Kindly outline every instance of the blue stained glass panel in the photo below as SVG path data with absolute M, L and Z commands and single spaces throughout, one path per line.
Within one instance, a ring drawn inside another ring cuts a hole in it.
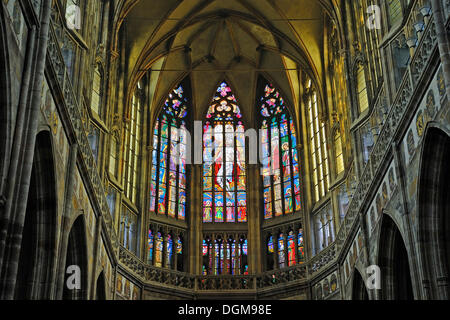
M 237 195 L 238 206 L 246 206 L 246 193 L 244 192 L 238 192 Z
M 211 207 L 213 203 L 213 198 L 212 193 L 208 192 L 205 192 L 203 195 L 203 206 L 206 207 Z
M 224 205 L 224 200 L 223 193 L 216 193 L 215 196 L 215 206 L 218 207 L 223 207 Z

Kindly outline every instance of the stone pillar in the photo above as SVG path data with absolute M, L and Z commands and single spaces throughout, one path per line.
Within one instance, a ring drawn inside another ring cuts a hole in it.
M 32 86 L 29 109 L 27 111 L 24 128 L 27 128 L 22 147 L 20 151 L 19 160 L 22 166 L 20 173 L 20 177 L 13 193 L 7 196 L 13 196 L 8 199 L 7 209 L 8 215 L 12 218 L 8 232 L 2 235 L 0 243 L 0 260 L 5 261 L 4 257 L 8 257 L 8 261 L 2 265 L 0 284 L 0 299 L 12 299 L 14 295 L 22 237 L 21 231 L 23 228 L 27 206 L 27 202 L 32 170 L 37 130 L 38 132 L 38 114 L 40 109 L 41 97 L 41 90 L 44 77 L 50 19 L 51 5 L 51 0 L 44 0 L 42 4 L 41 15 L 41 23 L 38 38 L 38 44 L 34 78 L 34 82 Z M 3 235 L 8 235 L 5 242 Z
M 449 35 L 445 25 L 446 19 L 445 11 L 442 5 L 442 0 L 431 0 L 432 7 L 434 19 L 439 47 L 440 57 L 442 63 L 445 83 L 446 89 L 447 97 L 450 97 L 450 44 Z
M 189 241 L 188 260 L 189 264 L 185 271 L 195 274 L 200 275 L 202 271 L 202 242 L 203 238 L 202 231 L 202 219 L 203 215 L 202 196 L 202 190 L 201 186 L 196 188 L 188 188 L 188 193 L 190 193 L 189 210 Z M 191 166 L 191 173 L 189 181 L 189 186 L 198 186 L 199 181 L 202 181 L 202 164 L 196 164 Z
M 36 33 L 36 28 L 34 25 L 29 33 L 28 37 L 23 77 L 19 100 L 19 104 L 17 108 L 17 116 L 15 125 L 14 142 L 12 146 L 10 164 L 8 170 L 7 180 L 5 188 L 7 190 L 0 190 L 2 194 L 2 211 L 0 227 L 0 273 L 2 268 L 4 250 L 6 245 L 6 239 L 8 235 L 8 227 L 10 222 L 12 205 L 12 200 L 14 196 L 16 176 L 19 166 L 19 160 L 22 138 L 25 131 L 25 120 L 27 101 L 29 94 L 31 78 L 32 78 L 33 57 L 35 49 Z M 5 194 L 3 197 L 3 191 Z
M 249 270 L 249 274 L 262 273 L 262 259 L 261 236 L 261 217 L 262 211 L 260 207 L 261 195 L 261 178 L 259 165 L 248 165 L 247 174 L 247 207 L 248 233 L 247 237 L 248 243 L 248 257 L 247 255 Z
M 91 295 L 90 299 L 95 301 L 96 292 L 97 272 L 101 267 L 101 263 L 99 266 L 99 252 L 101 249 L 101 236 L 102 224 L 103 216 L 99 215 L 96 221 L 96 228 L 94 237 L 93 250 L 93 262 L 92 273 L 93 275 L 91 279 Z
M 61 224 L 62 228 L 59 238 L 58 260 L 56 270 L 54 277 L 54 284 L 53 284 L 55 292 L 54 298 L 58 300 L 62 299 L 64 287 L 65 270 L 66 260 L 66 254 L 68 238 L 70 231 L 70 219 L 72 215 L 72 200 L 75 189 L 73 188 L 76 175 L 75 174 L 77 170 L 77 163 L 78 145 L 76 143 L 70 147 L 67 167 L 66 176 L 66 185 L 64 201 L 64 205 Z

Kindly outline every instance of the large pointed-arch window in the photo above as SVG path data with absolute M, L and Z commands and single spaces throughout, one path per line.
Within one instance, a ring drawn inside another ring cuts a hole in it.
M 264 91 L 259 101 L 261 110 L 261 132 L 262 168 L 264 200 L 264 217 L 267 219 L 293 213 L 301 209 L 300 179 L 295 125 L 286 108 L 284 100 L 278 91 L 270 84 L 265 84 Z
M 132 97 L 131 103 L 128 115 L 130 120 L 126 123 L 125 130 L 124 143 L 123 180 L 125 196 L 133 203 L 135 204 L 138 199 L 140 180 L 139 169 L 141 165 L 141 159 L 142 155 L 141 151 L 142 143 L 142 133 L 144 110 L 142 101 L 144 98 L 143 82 L 139 81 L 135 91 Z
M 326 131 L 325 122 L 319 120 L 319 107 L 317 94 L 309 85 L 308 90 L 307 110 L 309 138 L 310 140 L 310 146 L 313 181 L 314 200 L 317 202 L 321 200 L 327 194 L 330 184 L 328 158 L 328 149 L 326 137 Z
M 150 211 L 181 220 L 185 220 L 186 214 L 186 181 L 187 177 L 186 168 L 186 148 L 188 136 L 187 126 L 188 106 L 188 98 L 186 98 L 183 86 L 180 85 L 170 93 L 166 100 L 162 111 L 155 125 L 154 131 L 150 195 Z
M 204 127 L 203 142 L 203 222 L 208 223 L 216 222 L 220 223 L 247 222 L 246 195 L 245 150 L 245 139 L 244 126 L 241 120 L 242 116 L 235 97 L 227 83 L 223 82 L 218 88 L 207 114 Z

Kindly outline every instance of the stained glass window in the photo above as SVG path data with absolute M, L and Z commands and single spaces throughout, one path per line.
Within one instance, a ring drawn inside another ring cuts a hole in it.
M 238 260 L 239 264 L 239 270 L 241 275 L 248 275 L 248 264 L 247 260 L 248 250 L 248 244 L 247 239 L 243 238 L 240 238 L 239 249 L 239 255 L 240 259 Z
M 186 156 L 188 133 L 187 129 L 188 103 L 183 87 L 180 85 L 170 93 L 166 100 L 160 115 L 155 125 L 154 130 L 150 194 L 150 211 L 181 220 L 185 220 L 186 214 L 186 183 L 187 177 Z
M 219 236 L 215 239 L 210 239 L 209 236 L 204 237 L 202 249 L 203 258 L 202 275 L 223 275 L 227 274 L 232 275 L 241 275 L 248 274 L 248 244 L 247 239 L 243 236 L 239 238 L 236 236 L 231 236 L 226 240 Z
M 224 245 L 223 240 L 219 238 L 215 240 L 215 273 L 213 274 L 218 275 L 223 274 L 224 268 Z
M 179 235 L 177 238 L 176 244 L 176 248 L 177 262 L 176 269 L 179 271 L 183 271 L 183 241 L 181 237 Z
M 227 242 L 227 273 L 232 275 L 236 274 L 235 269 L 236 271 L 236 242 L 233 238 L 229 238 Z
M 218 88 L 207 114 L 203 135 L 203 222 L 207 223 L 216 222 L 220 223 L 227 222 L 247 222 L 247 213 L 245 161 L 245 139 L 244 126 L 241 120 L 242 116 L 235 97 L 227 83 L 223 82 Z
M 297 139 L 295 125 L 286 108 L 284 100 L 278 91 L 270 84 L 266 84 L 264 88 L 264 92 L 259 102 L 261 107 L 261 129 L 260 133 L 261 137 L 262 169 L 264 205 L 264 215 L 265 219 L 291 214 L 302 209 L 301 208 L 300 179 L 297 146 Z
M 294 266 L 298 264 L 303 264 L 305 260 L 303 230 L 301 227 L 299 229 L 291 230 L 287 233 L 281 233 L 274 236 L 270 235 L 267 239 L 267 271 L 277 267 L 280 269 Z
M 158 267 L 162 267 L 163 255 L 163 251 L 164 243 L 163 238 L 160 232 L 158 232 L 155 238 L 155 266 Z
M 166 247 L 166 267 L 170 268 L 172 266 L 173 248 L 173 242 L 172 237 L 170 234 L 167 236 Z
M 303 233 L 303 229 L 299 229 L 298 238 L 298 249 L 299 263 L 303 263 L 305 260 L 304 244 Z
M 148 237 L 148 263 L 151 264 L 153 260 L 153 255 L 154 237 L 152 231 L 153 230 L 149 230 Z
M 181 238 L 179 237 L 178 236 L 177 243 L 177 249 L 176 253 L 178 254 L 182 254 L 183 247 Z
M 290 231 L 287 241 L 288 257 L 288 266 L 292 266 L 296 265 L 296 252 L 295 243 L 296 241 L 295 236 L 293 231 Z
M 285 242 L 284 235 L 285 234 L 280 234 L 278 238 L 278 259 L 279 267 L 280 269 L 285 267 L 286 265 L 285 249 L 285 245 L 284 240 Z
M 272 254 L 274 253 L 274 249 L 273 238 L 271 235 L 268 242 L 268 251 L 271 255 Z
M 203 258 L 202 273 L 203 275 L 207 275 L 211 273 L 212 267 L 212 244 L 211 239 L 207 238 L 203 240 L 202 252 Z

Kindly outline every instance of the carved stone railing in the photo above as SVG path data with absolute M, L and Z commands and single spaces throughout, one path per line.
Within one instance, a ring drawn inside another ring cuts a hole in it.
M 290 283 L 294 283 L 299 281 L 303 281 L 307 279 L 307 266 L 303 264 L 295 266 L 279 270 L 269 271 L 257 276 L 256 278 L 257 284 L 257 288 L 259 289 L 276 286 L 289 284 Z
M 167 286 L 179 287 L 189 289 L 195 289 L 195 276 L 185 273 L 163 268 L 157 268 L 144 263 L 140 259 L 123 247 L 120 247 L 119 254 L 119 262 L 135 275 L 141 278 L 142 282 L 152 282 Z
M 309 264 L 309 275 L 312 275 L 318 272 L 335 261 L 337 257 L 336 247 L 335 243 L 332 243 L 332 244 L 311 259 L 310 260 L 308 266 Z
M 199 291 L 210 290 L 255 290 L 255 277 L 250 275 L 221 275 L 219 276 L 197 276 L 197 287 Z
M 79 105 L 76 98 L 71 82 L 69 78 L 61 52 L 58 39 L 52 21 L 50 26 L 47 56 L 47 60 L 55 73 L 59 88 L 61 91 L 61 101 L 58 105 L 61 109 L 63 118 L 69 127 L 64 129 L 69 130 L 69 135 L 73 135 L 77 144 L 82 164 L 88 175 L 87 188 L 93 190 L 94 197 L 91 199 L 94 207 L 94 211 L 102 215 L 113 249 L 118 247 L 117 237 L 113 226 L 113 222 L 109 208 L 107 204 L 104 188 L 85 132 Z
M 254 275 L 242 275 L 198 276 L 163 268 L 159 268 L 151 266 L 145 263 L 135 255 L 120 245 L 119 256 L 119 263 L 144 283 L 190 289 L 194 291 L 234 291 L 232 290 L 240 291 L 244 290 L 253 291 L 269 287 L 285 285 L 307 280 L 307 265 L 303 264 L 288 268 L 266 272 L 262 274 Z

